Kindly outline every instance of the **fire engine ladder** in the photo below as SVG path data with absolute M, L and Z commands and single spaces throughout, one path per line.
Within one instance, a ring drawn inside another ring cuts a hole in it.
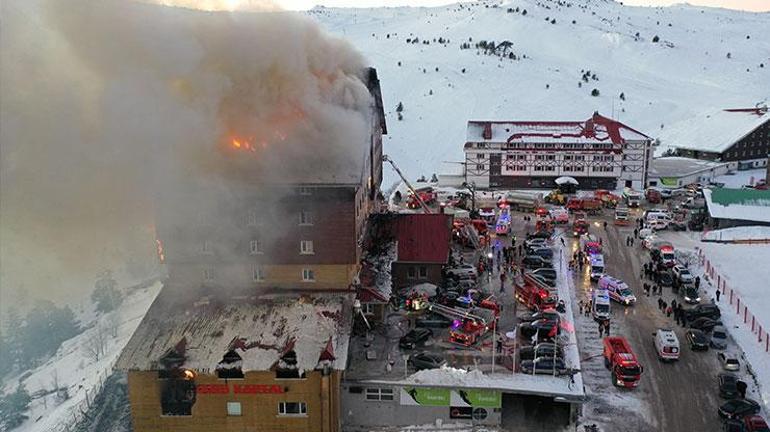
M 523 278 L 526 282 L 531 284 L 539 288 L 543 289 L 549 292 L 551 288 L 545 284 L 535 278 L 534 278 L 529 274 L 524 274 Z
M 477 232 L 475 228 L 470 224 L 466 224 L 464 227 L 464 234 L 469 240 L 473 248 L 477 249 L 479 246 L 479 237 Z
M 429 303 L 429 310 L 450 319 L 455 319 L 462 320 L 469 319 L 473 320 L 477 322 L 486 324 L 486 320 L 482 317 L 470 313 L 470 312 L 461 310 L 451 307 L 446 306 L 439 304 L 433 303 Z
M 390 163 L 393 168 L 400 177 L 411 192 L 420 205 L 428 215 L 432 213 L 431 210 L 403 174 L 392 159 L 387 155 L 383 155 L 382 160 Z

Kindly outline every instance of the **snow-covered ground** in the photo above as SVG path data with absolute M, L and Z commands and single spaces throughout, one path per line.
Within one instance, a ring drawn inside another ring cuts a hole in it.
M 707 299 L 716 298 L 716 284 L 723 280 L 729 289 L 735 291 L 734 296 L 741 298 L 740 315 L 736 301 L 731 306 L 729 296 L 722 295 L 719 302 L 723 321 L 740 346 L 760 386 L 760 396 L 766 407 L 770 407 L 770 352 L 766 351 L 767 332 L 770 328 L 770 297 L 767 290 L 767 282 L 770 278 L 770 244 L 728 244 L 699 242 L 699 233 L 687 232 L 662 233 L 661 237 L 672 242 L 677 248 L 697 253 L 697 248 L 702 251 L 704 259 L 703 265 L 691 266 L 691 271 L 703 279 L 701 287 L 705 290 Z M 720 277 L 711 279 L 705 277 L 706 259 Z M 756 330 L 760 323 L 764 330 L 761 343 Z M 744 323 L 744 305 L 749 309 L 748 322 Z M 751 314 L 755 316 L 755 331 L 751 331 Z
M 717 177 L 714 182 L 724 183 L 724 188 L 740 188 L 745 185 L 753 185 L 760 179 L 764 179 L 767 171 L 764 169 L 757 169 L 753 170 L 737 171 L 733 173 Z
M 738 241 L 763 240 L 770 241 L 770 226 L 743 226 L 710 231 L 706 232 L 702 235 L 702 240 L 711 241 Z
M 56 394 L 50 394 L 33 400 L 28 413 L 29 420 L 13 431 L 24 432 L 57 432 L 70 425 L 74 418 L 78 418 L 95 396 L 104 380 L 112 373 L 112 368 L 118 356 L 140 322 L 161 288 L 161 283 L 159 282 L 147 287 L 131 292 L 117 310 L 95 318 L 89 314 L 81 316 L 81 324 L 90 328 L 77 336 L 64 342 L 54 356 L 44 364 L 24 375 L 22 382 L 30 394 L 52 389 L 57 378 L 59 388 L 66 387 L 70 398 L 58 404 Z M 103 344 L 104 352 L 97 361 L 91 353 L 94 347 Z M 6 391 L 14 389 L 18 383 L 18 379 L 9 379 L 3 384 Z
M 383 147 L 410 179 L 440 171 L 442 161 L 462 161 L 467 120 L 585 120 L 596 110 L 662 141 L 659 152 L 666 148 L 668 131 L 685 127 L 697 129 L 709 113 L 730 107 L 751 107 L 770 98 L 770 15 L 682 5 L 660 8 L 627 6 L 613 1 L 512 0 L 500 2 L 484 1 L 431 8 L 315 9 L 306 13 L 328 29 L 353 43 L 379 72 L 389 129 Z M 508 40 L 517 60 L 486 55 L 474 45 L 483 40 L 499 43 Z M 392 170 L 385 168 L 386 186 L 396 179 Z M 395 107 L 403 102 L 403 120 L 398 121 Z M 585 70 L 597 75 L 578 85 Z M 594 87 L 601 93 L 597 98 L 590 95 Z M 460 49 L 460 43 L 470 43 L 470 49 Z M 405 41 L 419 37 L 418 44 Z

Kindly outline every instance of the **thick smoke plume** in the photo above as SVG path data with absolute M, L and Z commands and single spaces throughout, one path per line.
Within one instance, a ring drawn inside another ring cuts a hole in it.
M 35 297 L 70 299 L 73 291 L 81 295 L 91 291 L 95 274 L 105 267 L 139 279 L 153 271 L 155 198 L 173 196 L 173 186 L 189 181 L 216 183 L 244 167 L 259 178 L 280 183 L 283 176 L 312 167 L 332 171 L 360 156 L 354 147 L 367 144 L 369 94 L 362 81 L 364 60 L 344 41 L 327 36 L 309 19 L 287 12 L 202 11 L 163 5 L 120 0 L 66 1 L 9 0 L 1 3 L 0 92 L 1 191 L 0 214 L 0 295 L 9 300 L 9 292 L 24 286 Z

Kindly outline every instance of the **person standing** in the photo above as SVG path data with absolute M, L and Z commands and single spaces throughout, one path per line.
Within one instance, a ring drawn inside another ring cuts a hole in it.
M 696 276 L 695 281 L 695 287 L 697 290 L 700 286 L 700 276 Z
M 716 301 L 719 302 L 721 294 L 721 292 L 718 287 L 715 293 L 716 295 Z
M 500 293 L 503 293 L 504 291 L 506 277 L 506 273 L 505 272 L 501 272 L 500 275 Z

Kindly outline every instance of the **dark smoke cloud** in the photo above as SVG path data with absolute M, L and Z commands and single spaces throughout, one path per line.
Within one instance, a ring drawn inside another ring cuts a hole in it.
M 217 182 L 233 174 L 235 165 L 276 183 L 299 167 L 316 166 L 333 170 L 351 162 L 351 149 L 366 142 L 368 93 L 360 78 L 364 61 L 346 42 L 326 35 L 311 20 L 286 12 L 215 12 L 128 1 L 45 1 L 13 0 L 0 2 L 2 16 L 0 58 L 0 265 L 0 300 L 9 298 L 8 293 L 22 286 L 33 295 L 71 301 L 72 295 L 89 293 L 97 271 L 110 267 L 125 277 L 141 278 L 154 271 L 154 234 L 155 196 L 173 197 L 173 186 L 189 180 Z M 275 10 L 258 2 L 248 2 L 251 8 Z M 233 149 L 232 140 L 237 139 L 247 148 Z M 219 9 L 214 2 L 206 2 L 205 9 Z

